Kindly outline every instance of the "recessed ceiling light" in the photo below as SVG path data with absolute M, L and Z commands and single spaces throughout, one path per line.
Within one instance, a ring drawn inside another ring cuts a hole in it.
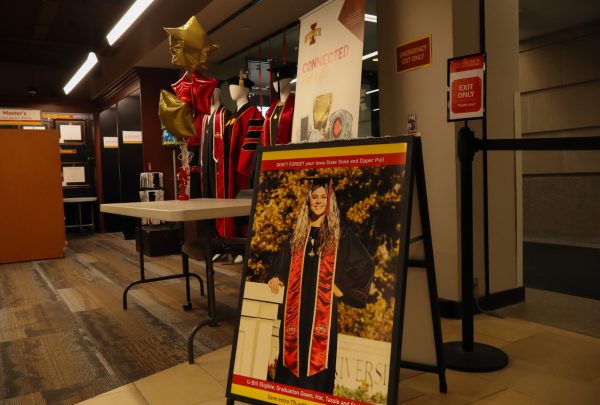
M 137 0 L 127 11 L 121 18 L 113 28 L 106 36 L 107 40 L 111 46 L 119 39 L 140 16 L 154 0 Z
M 97 64 L 98 60 L 94 52 L 90 52 L 86 60 L 69 81 L 63 88 L 65 94 L 69 94 L 73 89 L 89 72 L 93 67 Z
M 365 14 L 365 21 L 368 22 L 377 23 L 377 16 L 375 15 L 369 14 Z
M 377 56 L 378 55 L 378 51 L 375 51 L 368 54 L 364 55 L 363 54 L 362 60 L 364 60 L 372 58 Z

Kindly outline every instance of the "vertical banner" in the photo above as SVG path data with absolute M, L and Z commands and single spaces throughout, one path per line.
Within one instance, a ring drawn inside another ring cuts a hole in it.
M 474 55 L 448 59 L 448 121 L 483 118 L 485 114 L 485 54 Z
M 358 137 L 358 128 L 364 28 L 364 16 L 365 4 L 364 0 L 332 0 L 301 18 L 300 30 L 297 85 L 292 132 L 292 142 L 310 141 L 315 142 L 336 139 L 348 139 Z

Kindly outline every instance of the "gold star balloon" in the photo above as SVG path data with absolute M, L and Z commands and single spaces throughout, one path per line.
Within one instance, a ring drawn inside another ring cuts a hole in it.
M 169 34 L 169 41 L 172 58 L 172 64 L 193 71 L 200 69 L 207 69 L 207 59 L 209 53 L 218 48 L 218 45 L 213 42 L 198 21 L 194 15 L 183 26 L 175 28 L 163 28 Z
M 191 137 L 195 135 L 194 125 L 193 125 L 191 108 L 189 104 L 183 102 L 173 94 L 165 90 L 161 90 L 159 102 L 159 117 L 162 124 L 171 134 L 180 139 L 187 137 Z

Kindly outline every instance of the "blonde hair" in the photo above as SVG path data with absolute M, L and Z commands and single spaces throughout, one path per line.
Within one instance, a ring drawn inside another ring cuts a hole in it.
M 329 209 L 321 223 L 318 233 L 320 243 L 316 253 L 330 253 L 337 247 L 340 236 L 340 216 L 335 194 L 332 190 L 329 203 Z M 315 190 L 321 187 L 327 189 L 327 187 L 322 185 L 313 185 L 309 189 L 305 200 L 300 210 L 293 232 L 291 240 L 291 248 L 292 252 L 304 249 L 310 229 L 310 213 L 309 209 L 310 201 L 310 194 Z

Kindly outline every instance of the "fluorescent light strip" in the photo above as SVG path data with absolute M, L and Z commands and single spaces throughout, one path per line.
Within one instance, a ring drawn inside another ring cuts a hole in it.
M 363 54 L 362 60 L 365 60 L 373 57 L 378 56 L 378 51 L 375 51 L 368 54 L 364 55 Z
M 73 89 L 89 72 L 93 67 L 97 64 L 98 60 L 94 52 L 90 52 L 87 59 L 63 88 L 65 94 L 69 94 Z
M 375 89 L 365 92 L 366 95 L 371 94 L 377 92 L 379 92 L 379 89 Z
M 121 18 L 109 33 L 106 37 L 108 42 L 112 46 L 122 35 L 139 17 L 154 0 L 137 0 L 128 10 Z
M 377 15 L 365 14 L 365 21 L 368 22 L 377 23 Z
M 379 111 L 379 108 L 374 108 L 376 109 L 372 109 L 373 112 Z

